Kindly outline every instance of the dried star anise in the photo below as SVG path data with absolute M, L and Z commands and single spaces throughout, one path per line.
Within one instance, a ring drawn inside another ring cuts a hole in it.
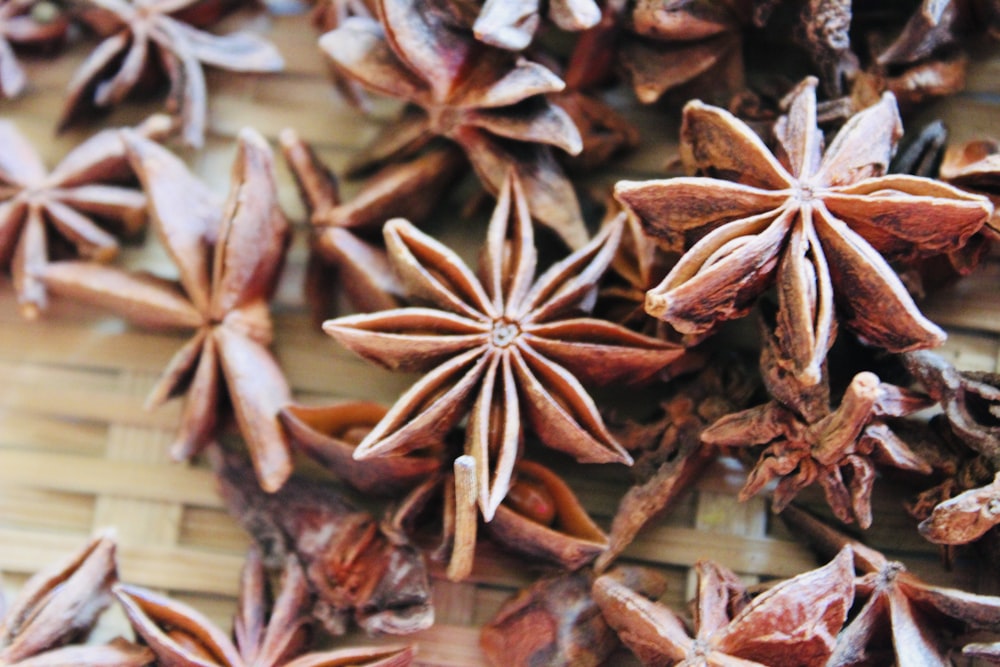
M 472 27 L 476 38 L 495 47 L 516 51 L 522 50 L 530 46 L 542 20 L 543 4 L 541 0 L 485 0 Z M 601 9 L 594 0 L 548 0 L 544 5 L 545 17 L 561 29 L 567 31 L 581 31 L 595 26 L 601 19 Z
M 518 179 L 511 174 L 501 189 L 488 231 L 478 277 L 451 251 L 399 218 L 386 224 L 385 235 L 392 263 L 411 294 L 429 305 L 340 318 L 324 323 L 324 330 L 352 351 L 388 368 L 429 373 L 402 396 L 388 414 L 359 445 L 354 457 L 365 458 L 403 452 L 436 443 L 466 414 L 470 415 L 466 433 L 466 450 L 475 460 L 479 507 L 488 522 L 507 493 L 518 454 L 524 418 L 543 443 L 586 462 L 631 462 L 631 458 L 609 433 L 581 381 L 587 384 L 639 383 L 650 379 L 684 352 L 677 346 L 634 333 L 618 325 L 579 315 L 596 292 L 596 283 L 610 262 L 622 231 L 620 225 L 607 227 L 598 237 L 536 278 L 537 259 L 532 222 Z
M 153 657 L 149 651 L 119 638 L 105 645 L 72 645 L 85 638 L 111 600 L 111 588 L 117 577 L 114 539 L 106 534 L 94 538 L 78 552 L 64 561 L 37 573 L 26 584 L 8 609 L 0 593 L 0 664 L 4 667 L 28 666 L 91 665 L 98 667 L 140 667 L 149 663 Z
M 817 385 L 806 385 L 794 374 L 783 371 L 778 361 L 777 340 L 767 332 L 761 361 L 764 383 L 773 400 L 763 405 L 724 416 L 702 432 L 701 441 L 710 445 L 732 447 L 765 446 L 739 496 L 743 501 L 760 492 L 773 479 L 779 480 L 773 496 L 773 507 L 778 513 L 804 488 L 816 482 L 822 486 L 827 502 L 841 521 L 849 523 L 856 519 L 862 528 L 868 528 L 872 521 L 870 501 L 875 475 L 875 463 L 926 474 L 932 470 L 891 429 L 884 418 L 907 416 L 931 404 L 924 395 L 882 382 L 874 373 L 865 371 L 854 375 L 835 410 L 831 405 L 825 374 Z
M 211 4 L 210 0 L 87 0 L 100 14 L 105 39 L 79 68 L 70 84 L 66 102 L 59 123 L 61 130 L 84 116 L 116 105 L 151 77 L 167 76 L 170 85 L 167 108 L 179 117 L 183 138 L 190 146 L 199 147 L 203 144 L 207 112 L 207 92 L 202 63 L 236 72 L 273 72 L 283 69 L 283 60 L 273 45 L 252 33 L 240 32 L 219 36 L 201 30 L 185 20 L 194 17 L 200 5 Z
M 945 666 L 953 664 L 948 655 L 953 633 L 970 628 L 985 629 L 995 632 L 1000 631 L 1000 598 L 929 585 L 908 572 L 902 563 L 888 560 L 883 554 L 852 539 L 793 505 L 784 510 L 781 516 L 795 533 L 803 536 L 824 556 L 848 546 L 853 550 L 855 567 L 861 572 L 855 586 L 860 607 L 838 637 L 827 667 L 846 667 L 852 665 L 883 664 Z
M 425 629 L 433 623 L 434 617 L 427 571 L 422 557 L 411 545 L 393 542 L 381 531 L 375 518 L 352 504 L 337 487 L 317 481 L 294 478 L 282 489 L 272 494 L 263 493 L 250 479 L 247 466 L 233 455 L 212 450 L 212 457 L 222 497 L 233 515 L 258 544 L 266 564 L 283 565 L 289 556 L 297 560 L 316 599 L 311 612 L 332 635 L 344 634 L 351 619 L 369 633 L 407 634 Z
M 0 209 L 0 263 L 9 264 L 22 314 L 32 320 L 47 306 L 47 294 L 41 276 L 52 256 L 58 257 L 63 244 L 73 249 L 80 257 L 107 262 L 118 253 L 118 244 L 115 237 L 99 225 L 98 221 L 107 221 L 127 234 L 135 234 L 146 222 L 146 197 L 137 189 L 128 185 L 135 177 L 129 165 L 124 145 L 117 130 L 105 130 L 95 135 L 70 152 L 51 172 L 47 171 L 36 151 L 10 121 L 0 121 Z M 162 138 L 170 127 L 166 117 L 155 116 L 137 130 L 146 136 Z
M 134 630 L 152 650 L 160 664 L 209 667 L 405 667 L 411 663 L 414 653 L 413 647 L 360 647 L 303 653 L 309 638 L 311 620 L 308 615 L 311 594 L 301 567 L 293 557 L 286 558 L 277 595 L 273 595 L 261 557 L 256 549 L 251 549 L 242 572 L 237 614 L 233 626 L 233 641 L 207 618 L 193 608 L 162 595 L 136 586 L 117 584 L 114 591 Z
M 835 334 L 836 310 L 845 325 L 870 344 L 895 352 L 939 345 L 946 334 L 921 314 L 887 260 L 908 259 L 945 252 L 962 246 L 984 223 L 993 209 L 987 200 L 926 178 L 884 174 L 902 128 L 892 95 L 848 120 L 824 154 L 822 135 L 816 124 L 815 80 L 806 80 L 795 95 L 788 115 L 776 123 L 777 159 L 743 122 L 724 110 L 694 101 L 685 106 L 680 149 L 687 165 L 713 177 L 687 177 L 640 183 L 624 181 L 616 185 L 616 198 L 641 218 L 647 232 L 671 249 L 688 251 L 663 282 L 647 294 L 646 310 L 684 333 L 704 334 L 718 322 L 746 314 L 760 293 L 776 282 L 779 302 L 778 331 L 784 341 L 782 362 L 808 382 L 819 382 L 821 365 Z
M 65 41 L 69 24 L 67 16 L 51 3 L 38 0 L 0 0 L 0 99 L 17 97 L 25 88 L 27 81 L 25 73 L 17 61 L 13 46 L 49 50 L 61 45 Z
M 845 548 L 826 566 L 781 582 L 752 599 L 740 579 L 728 569 L 707 561 L 697 562 L 698 594 L 693 604 L 695 632 L 693 638 L 682 619 L 672 611 L 648 599 L 607 575 L 598 578 L 593 589 L 593 595 L 608 622 L 643 664 L 717 667 L 822 665 L 834 649 L 834 639 L 844 622 L 854 594 L 851 549 Z
M 335 29 L 352 16 L 359 16 L 373 19 L 375 11 L 370 0 L 313 0 L 312 7 L 310 11 L 310 22 L 320 31 L 325 33 Z M 357 108 L 367 109 L 368 103 L 362 88 L 358 83 L 341 74 L 335 67 L 330 67 L 329 72 L 336 88 L 350 105 Z
M 574 155 L 582 149 L 581 137 L 569 116 L 544 96 L 564 89 L 565 83 L 543 65 L 476 41 L 471 33 L 456 25 L 451 13 L 438 6 L 437 0 L 379 0 L 379 22 L 354 16 L 321 39 L 319 44 L 341 70 L 371 89 L 412 103 L 398 121 L 389 125 L 355 165 L 355 169 L 415 154 L 438 135 L 456 142 L 465 152 L 484 186 L 494 194 L 499 192 L 509 169 L 515 170 L 523 186 L 532 215 L 559 234 L 571 247 L 580 247 L 587 238 L 575 192 L 553 156 L 552 145 Z
M 587 570 L 542 578 L 505 602 L 497 613 L 483 628 L 480 635 L 480 644 L 491 663 L 497 667 L 529 667 L 540 665 L 551 667 L 596 667 L 603 664 L 619 645 L 617 637 L 601 614 L 591 595 L 594 574 Z M 650 599 L 656 599 L 666 591 L 666 580 L 654 570 L 632 566 L 616 568 L 607 574 Z
M 941 179 L 961 188 L 985 195 L 990 198 L 994 205 L 993 215 L 987 223 L 987 227 L 991 230 L 994 238 L 1000 239 L 1000 169 L 1000 144 L 994 140 L 978 140 L 958 146 L 949 146 L 942 161 L 939 175 Z
M 179 433 L 171 451 L 176 459 L 189 459 L 214 438 L 220 406 L 227 395 L 252 457 L 261 486 L 270 491 L 279 489 L 292 470 L 288 441 L 278 421 L 278 411 L 289 402 L 289 389 L 279 366 L 267 348 L 273 336 L 268 301 L 279 274 L 289 236 L 289 225 L 278 205 L 272 153 L 265 139 L 251 129 L 242 131 L 229 197 L 224 208 L 218 206 L 213 195 L 167 150 L 134 134 L 123 134 L 131 159 L 149 198 L 154 228 L 179 271 L 179 284 L 145 274 L 80 262 L 50 263 L 44 274 L 45 284 L 55 292 L 115 310 L 140 325 L 167 330 L 195 330 L 194 336 L 176 353 L 151 392 L 146 405 L 155 406 L 177 394 L 188 392 Z

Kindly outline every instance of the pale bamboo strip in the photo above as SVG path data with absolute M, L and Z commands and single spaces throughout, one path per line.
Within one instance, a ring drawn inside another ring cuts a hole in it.
M 458 583 L 445 580 L 435 580 L 432 585 L 432 589 L 436 624 L 457 625 L 467 626 L 472 625 L 472 615 L 479 600 L 476 595 L 477 587 L 466 583 Z
M 0 484 L 0 514 L 4 525 L 48 531 L 64 531 L 84 533 L 93 525 L 93 496 L 60 490 L 55 491 L 25 488 L 15 484 Z
M 178 545 L 206 548 L 235 553 L 244 553 L 251 542 L 250 538 L 224 510 L 199 507 L 188 504 L 184 509 L 181 526 L 181 530 L 178 540 Z M 214 487 L 214 482 L 208 486 Z
M 370 638 L 357 635 L 352 635 L 336 642 L 335 646 L 367 645 L 374 644 L 380 645 L 416 643 L 419 648 L 414 665 L 432 667 L 463 667 L 487 665 L 486 659 L 479 648 L 478 641 L 479 629 L 475 628 L 446 624 L 435 624 L 432 628 L 406 637 L 383 637 Z
M 33 450 L 87 456 L 100 456 L 103 450 L 106 428 L 103 424 L 86 423 L 23 413 L 18 411 L 0 411 L 0 447 L 15 450 L 30 446 Z

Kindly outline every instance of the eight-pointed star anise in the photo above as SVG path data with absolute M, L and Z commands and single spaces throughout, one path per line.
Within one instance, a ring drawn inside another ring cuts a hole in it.
M 954 664 L 949 656 L 954 633 L 971 628 L 1000 632 L 1000 598 L 931 585 L 908 572 L 902 563 L 888 560 L 883 554 L 854 540 L 792 504 L 782 512 L 781 517 L 797 535 L 805 537 L 823 557 L 849 545 L 854 555 L 854 564 L 860 575 L 855 584 L 858 605 L 862 605 L 838 637 L 827 667 L 846 667 L 854 665 L 888 664 L 945 667 Z
M 85 0 L 92 5 L 108 13 L 107 19 L 114 27 L 78 70 L 70 84 L 59 125 L 63 129 L 87 113 L 112 107 L 122 101 L 146 78 L 164 72 L 169 80 L 168 109 L 179 116 L 184 142 L 199 148 L 203 142 L 207 112 L 207 95 L 203 64 L 237 72 L 276 72 L 284 67 L 283 58 L 270 43 L 251 33 L 241 32 L 218 36 L 202 31 L 177 16 L 208 0 Z
M 362 647 L 302 653 L 310 638 L 309 604 L 311 595 L 302 568 L 292 556 L 286 558 L 279 589 L 273 597 L 268 576 L 258 551 L 251 547 L 242 572 L 237 614 L 233 625 L 233 642 L 207 618 L 189 606 L 143 588 L 121 584 L 115 586 L 114 591 L 135 631 L 152 650 L 160 664 L 188 667 L 405 667 L 411 663 L 414 652 L 410 647 Z
M 35 149 L 11 122 L 0 121 L 0 264 L 10 264 L 22 314 L 32 319 L 47 306 L 47 294 L 41 276 L 53 253 L 50 244 L 60 249 L 60 241 L 73 248 L 82 258 L 108 261 L 117 254 L 118 244 L 114 236 L 97 224 L 98 220 L 111 222 L 127 234 L 134 233 L 146 222 L 146 198 L 141 191 L 127 184 L 134 179 L 121 138 L 116 130 L 105 130 L 93 136 L 68 154 L 51 172 L 47 171 Z M 138 130 L 145 135 L 163 137 L 169 128 L 169 121 L 161 116 L 154 116 Z
M 69 24 L 68 17 L 52 5 L 46 5 L 38 0 L 0 0 L 0 99 L 17 97 L 24 89 L 27 82 L 26 74 L 16 59 L 13 46 L 23 46 L 35 48 L 51 48 L 60 44 L 65 40 Z
M 379 0 L 379 22 L 354 16 L 320 39 L 320 46 L 341 70 L 371 89 L 417 105 L 384 130 L 368 154 L 380 160 L 414 154 L 436 135 L 445 137 L 462 146 L 484 186 L 493 193 L 498 193 L 509 169 L 515 170 L 523 186 L 532 216 L 558 233 L 571 247 L 580 247 L 587 238 L 575 192 L 551 152 L 552 145 L 574 155 L 582 150 L 581 136 L 568 115 L 544 96 L 564 89 L 565 83 L 545 66 L 474 40 L 472 33 L 456 25 L 450 13 L 438 5 L 444 0 Z
M 787 115 L 776 124 L 776 158 L 752 130 L 725 110 L 693 101 L 685 107 L 680 149 L 687 165 L 707 176 L 616 184 L 616 197 L 642 220 L 646 231 L 674 250 L 688 251 L 658 287 L 647 293 L 647 311 L 685 333 L 705 333 L 720 321 L 744 315 L 760 293 L 776 282 L 779 302 L 778 324 L 788 358 L 781 360 L 803 378 L 814 383 L 821 379 L 820 367 L 835 334 L 835 302 L 843 323 L 868 343 L 894 352 L 940 345 L 946 334 L 921 314 L 888 262 L 937 254 L 961 247 L 984 223 L 993 209 L 987 200 L 930 179 L 903 175 L 884 175 L 902 128 L 892 95 L 848 120 L 824 154 L 822 135 L 816 124 L 815 79 L 801 85 Z
M 688 667 L 792 667 L 802 665 L 822 665 L 833 649 L 835 637 L 844 622 L 854 594 L 851 549 L 844 549 L 827 565 L 781 582 L 753 599 L 749 597 L 745 586 L 733 572 L 712 562 L 700 561 L 696 564 L 698 579 L 697 599 L 693 603 L 695 633 L 693 638 L 682 619 L 671 610 L 650 600 L 607 575 L 597 578 L 592 593 L 605 618 L 621 639 L 645 665 Z
M 518 453 L 523 415 L 544 444 L 569 453 L 586 462 L 631 462 L 631 458 L 609 433 L 582 382 L 592 384 L 637 383 L 650 378 L 683 353 L 679 347 L 629 331 L 619 325 L 578 315 L 595 294 L 596 283 L 612 259 L 621 234 L 621 225 L 609 225 L 599 236 L 536 279 L 536 252 L 531 218 L 518 180 L 511 174 L 501 189 L 487 235 L 478 278 L 457 255 L 399 218 L 386 223 L 385 234 L 391 261 L 411 295 L 430 305 L 341 318 L 324 323 L 324 330 L 348 348 L 369 359 L 392 369 L 430 372 L 403 395 L 355 451 L 356 458 L 385 455 L 437 443 L 472 407 L 466 433 L 466 450 L 476 461 L 480 510 L 489 521 L 506 494 Z
M 0 667 L 82 665 L 100 667 L 140 667 L 149 663 L 153 657 L 148 650 L 120 639 L 105 645 L 77 645 L 89 633 L 111 600 L 111 588 L 117 577 L 115 557 L 116 545 L 111 535 L 103 534 L 96 537 L 67 559 L 37 573 L 27 582 L 8 609 L 0 592 Z
M 772 400 L 765 404 L 724 416 L 702 432 L 701 442 L 715 446 L 746 447 L 766 445 L 738 498 L 745 500 L 758 493 L 772 480 L 779 479 L 773 495 L 773 506 L 778 513 L 803 489 L 817 481 L 822 486 L 828 503 L 840 520 L 849 523 L 856 519 L 862 528 L 869 528 L 872 519 L 870 501 L 875 475 L 875 463 L 926 474 L 932 471 L 890 428 L 884 418 L 906 416 L 931 405 L 928 397 L 881 381 L 873 372 L 856 373 L 844 393 L 838 407 L 831 409 L 826 375 L 817 385 L 805 386 L 798 377 L 783 370 L 776 360 L 776 338 L 765 331 L 766 340 L 761 360 L 763 378 Z
M 177 352 L 151 392 L 146 405 L 155 406 L 177 394 L 188 392 L 179 433 L 171 452 L 176 459 L 188 459 L 210 442 L 216 430 L 219 407 L 227 394 L 246 442 L 262 487 L 270 491 L 279 489 L 292 470 L 288 441 L 278 421 L 278 411 L 289 402 L 289 390 L 279 366 L 267 348 L 273 336 L 268 304 L 286 249 L 290 226 L 278 206 L 272 154 L 264 138 L 250 129 L 240 133 L 239 151 L 233 168 L 231 189 L 224 210 L 217 206 L 213 196 L 168 150 L 135 135 L 123 133 L 131 158 L 150 200 L 151 217 L 157 234 L 179 271 L 179 284 L 145 274 L 80 262 L 53 262 L 44 273 L 45 284 L 53 291 L 112 309 L 143 326 L 171 330 L 195 330 L 194 336 Z

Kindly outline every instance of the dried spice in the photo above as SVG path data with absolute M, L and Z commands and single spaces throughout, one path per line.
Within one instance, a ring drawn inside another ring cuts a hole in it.
M 350 17 L 357 16 L 368 18 L 374 18 L 374 10 L 370 0 L 313 0 L 312 7 L 310 11 L 310 21 L 316 29 L 324 33 L 335 29 Z M 367 108 L 368 102 L 360 85 L 356 82 L 343 75 L 334 67 L 330 67 L 330 75 L 338 91 L 351 106 L 363 109 Z
M 27 76 L 18 62 L 14 51 L 14 47 L 46 51 L 54 50 L 63 44 L 66 38 L 69 25 L 68 17 L 56 6 L 46 1 L 36 0 L 0 0 L 0 99 L 16 97 L 22 93 L 27 83 Z
M 617 637 L 605 620 L 591 595 L 594 576 L 589 570 L 541 578 L 505 602 L 494 617 L 483 628 L 480 635 L 480 644 L 491 664 L 497 667 L 531 667 L 539 664 L 554 667 L 596 667 L 604 663 L 619 645 Z M 666 591 L 666 580 L 655 571 L 645 568 L 630 566 L 616 568 L 607 574 L 646 597 L 656 599 Z
M 169 81 L 167 109 L 178 117 L 184 142 L 198 148 L 203 144 L 207 112 L 207 93 L 203 64 L 235 72 L 274 72 L 283 69 L 283 60 L 273 45 L 252 33 L 239 32 L 218 36 L 199 29 L 199 25 L 184 20 L 196 15 L 200 6 L 211 4 L 211 0 L 87 0 L 94 8 L 101 10 L 99 22 L 105 38 L 79 68 L 69 86 L 66 102 L 58 126 L 63 129 L 84 117 L 109 108 L 121 102 L 135 90 L 146 85 L 150 78 L 165 75 Z
M 512 176 L 503 186 L 488 231 L 478 278 L 455 253 L 401 220 L 389 221 L 384 230 L 393 266 L 413 296 L 430 305 L 329 320 L 323 329 L 346 347 L 372 361 L 395 370 L 427 372 L 426 376 L 409 389 L 355 451 L 357 459 L 394 454 L 437 443 L 468 413 L 465 450 L 475 460 L 479 507 L 488 522 L 506 495 L 519 453 L 523 419 L 545 445 L 568 453 L 585 462 L 632 462 L 608 431 L 583 384 L 636 384 L 650 379 L 683 354 L 679 347 L 631 332 L 620 326 L 580 315 L 612 257 L 621 232 L 620 226 L 607 227 L 598 237 L 536 278 L 537 259 L 531 218 L 518 180 Z
M 836 647 L 827 663 L 828 667 L 868 664 L 893 664 L 950 665 L 949 646 L 955 633 L 971 628 L 1000 631 L 1000 598 L 968 593 L 959 590 L 929 585 L 907 571 L 903 563 L 888 560 L 884 555 L 848 537 L 795 506 L 790 506 L 780 515 L 797 534 L 802 535 L 823 555 L 849 547 L 853 551 L 855 566 L 860 573 L 856 588 L 858 610 L 852 613 L 852 620 L 836 639 Z
M 530 46 L 542 20 L 543 4 L 540 0 L 483 0 L 481 8 L 472 28 L 477 39 L 493 46 L 514 51 L 520 51 Z M 544 4 L 544 16 L 561 30 L 574 32 L 592 28 L 601 20 L 601 9 L 594 0 L 550 0 Z
M 752 599 L 746 588 L 735 574 L 722 566 L 706 561 L 697 562 L 698 592 L 694 603 L 693 638 L 681 617 L 665 607 L 649 600 L 607 575 L 597 578 L 592 594 L 607 621 L 644 665 L 706 665 L 712 667 L 766 664 L 773 667 L 824 664 L 834 648 L 834 638 L 843 625 L 854 594 L 851 550 L 845 547 L 828 565 L 781 582 Z
M 961 188 L 985 195 L 990 198 L 994 205 L 993 215 L 987 223 L 987 229 L 991 230 L 993 238 L 1000 238 L 1000 212 L 996 211 L 1000 203 L 1000 144 L 993 140 L 979 140 L 956 146 L 949 146 L 942 161 L 939 174 L 941 179 Z
M 290 556 L 298 561 L 316 601 L 310 612 L 332 635 L 344 634 L 351 619 L 369 633 L 407 634 L 428 628 L 434 621 L 428 574 L 421 555 L 411 546 L 392 542 L 382 533 L 375 518 L 354 506 L 336 487 L 318 482 L 295 478 L 277 493 L 266 494 L 250 481 L 247 466 L 230 454 L 218 454 L 213 460 L 222 496 L 230 511 L 258 544 L 266 564 L 282 565 Z
M 25 585 L 8 609 L 0 593 L 0 665 L 6 667 L 52 665 L 79 665 L 99 667 L 140 667 L 152 661 L 153 657 L 149 651 L 119 638 L 105 645 L 75 645 L 89 634 L 101 614 L 111 601 L 111 588 L 117 577 L 115 557 L 116 546 L 111 535 L 103 534 L 92 539 L 79 551 L 65 560 L 34 575 Z
M 253 460 L 260 484 L 270 492 L 280 488 L 292 470 L 288 441 L 278 421 L 278 411 L 290 401 L 290 392 L 279 366 L 267 348 L 273 336 L 268 301 L 279 274 L 289 236 L 289 225 L 278 205 L 272 154 L 264 138 L 252 130 L 242 131 L 226 207 L 220 209 L 211 193 L 167 150 L 134 134 L 123 134 L 134 167 L 149 198 L 154 228 L 179 272 L 179 284 L 145 274 L 80 262 L 60 262 L 49 265 L 44 274 L 45 283 L 52 291 L 117 311 L 139 325 L 160 329 L 195 332 L 192 338 L 175 354 L 148 397 L 147 405 L 153 407 L 182 392 L 188 394 L 178 435 L 170 451 L 176 460 L 191 458 L 214 438 L 221 404 L 227 395 Z
M 32 320 L 47 306 L 47 293 L 41 277 L 49 261 L 70 249 L 85 259 L 109 262 L 118 252 L 118 240 L 98 222 L 107 222 L 126 235 L 135 234 L 146 222 L 146 197 L 128 182 L 136 180 L 117 130 L 105 130 L 93 136 L 66 155 L 52 171 L 47 170 L 35 149 L 11 122 L 0 120 L 0 239 L 0 263 L 9 264 L 22 314 Z M 169 128 L 166 117 L 155 116 L 137 129 L 140 134 L 153 138 L 162 138 Z
M 389 125 L 373 145 L 356 158 L 355 169 L 414 155 L 438 135 L 456 142 L 465 152 L 484 186 L 494 195 L 500 191 L 508 171 L 513 169 L 521 180 L 532 215 L 560 235 L 572 248 L 584 245 L 587 236 L 573 188 L 554 158 L 552 145 L 574 155 L 582 150 L 581 137 L 569 116 L 544 96 L 562 90 L 565 84 L 546 67 L 506 51 L 487 47 L 456 23 L 451 12 L 441 10 L 433 0 L 380 0 L 378 7 L 380 22 L 354 17 L 320 39 L 320 46 L 341 70 L 371 89 L 412 103 L 398 121 Z
M 595 561 L 595 570 L 601 573 L 633 540 L 640 530 L 654 517 L 659 515 L 689 487 L 715 457 L 714 449 L 701 443 L 701 432 L 722 417 L 746 406 L 757 390 L 759 384 L 746 364 L 736 357 L 723 355 L 712 360 L 693 379 L 675 381 L 669 397 L 660 402 L 661 418 L 645 424 L 630 422 L 615 431 L 622 443 L 637 458 L 633 471 L 638 481 L 622 498 L 615 512 L 609 538 L 609 546 Z
M 437 199 L 454 181 L 465 162 L 460 151 L 450 146 L 439 147 L 402 164 L 390 165 L 373 176 L 350 201 L 341 203 L 336 178 L 320 161 L 311 148 L 293 130 L 285 129 L 280 137 L 283 153 L 297 183 L 313 229 L 312 246 L 321 259 L 332 266 L 340 275 L 339 281 L 353 305 L 363 311 L 388 309 L 399 306 L 403 290 L 391 268 L 383 246 L 371 242 L 372 232 L 379 233 L 385 220 L 402 215 L 417 223 L 429 216 Z M 326 290 L 331 287 L 328 283 L 317 287 Z
M 831 407 L 828 384 L 825 375 L 817 385 L 804 384 L 799 377 L 780 368 L 777 337 L 765 331 L 765 345 L 761 359 L 763 379 L 772 400 L 765 404 L 724 416 L 701 433 L 702 442 L 716 446 L 744 448 L 765 445 L 738 499 L 745 500 L 759 493 L 773 480 L 779 480 L 773 494 L 773 509 L 779 513 L 801 490 L 814 483 L 821 484 L 828 503 L 838 519 L 846 523 L 856 520 L 863 529 L 872 523 L 870 500 L 875 477 L 875 463 L 925 474 L 932 471 L 892 430 L 885 418 L 906 416 L 931 405 L 926 396 L 881 381 L 874 373 L 865 371 L 855 374 L 836 408 Z
M 121 584 L 116 585 L 114 591 L 135 631 L 151 649 L 161 664 L 231 667 L 407 667 L 415 654 L 412 647 L 359 647 L 305 653 L 310 637 L 308 610 L 311 595 L 303 570 L 294 558 L 286 558 L 279 589 L 272 595 L 262 560 L 256 549 L 251 549 L 242 572 L 237 612 L 233 627 L 234 642 L 197 610 L 160 594 L 139 587 Z
M 822 362 L 834 337 L 836 318 L 869 344 L 895 352 L 941 344 L 945 333 L 921 314 L 887 260 L 908 260 L 958 249 L 983 225 L 992 210 L 989 202 L 933 180 L 911 176 L 884 174 L 902 126 L 891 94 L 847 122 L 824 154 L 822 136 L 816 124 L 815 80 L 807 80 L 795 94 L 789 113 L 774 127 L 778 145 L 775 157 L 746 125 L 724 110 L 694 101 L 685 106 L 680 148 L 688 168 L 719 177 L 687 177 L 641 183 L 625 181 L 616 184 L 616 197 L 643 221 L 644 229 L 669 249 L 687 252 L 662 283 L 647 294 L 646 311 L 688 334 L 704 334 L 721 321 L 744 315 L 763 291 L 776 283 L 779 303 L 778 330 L 783 340 L 781 363 L 810 384 L 820 381 Z

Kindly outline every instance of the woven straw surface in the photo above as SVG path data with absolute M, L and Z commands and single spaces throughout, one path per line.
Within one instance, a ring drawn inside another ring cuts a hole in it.
M 7 586 L 15 587 L 31 572 L 77 547 L 96 527 L 117 526 L 123 579 L 161 589 L 193 603 L 228 628 L 247 537 L 225 513 L 206 468 L 170 463 L 166 450 L 179 414 L 178 401 L 150 413 L 142 410 L 143 397 L 182 339 L 135 330 L 116 318 L 56 300 L 42 321 L 27 324 L 19 318 L 9 279 L 0 282 L 0 563 Z M 210 130 L 205 150 L 185 155 L 194 169 L 222 194 L 227 188 L 235 133 L 243 126 L 254 126 L 272 140 L 284 126 L 295 127 L 336 171 L 392 115 L 395 106 L 375 99 L 371 116 L 365 117 L 345 106 L 328 82 L 312 29 L 302 17 L 260 18 L 254 26 L 274 40 L 287 59 L 288 70 L 280 76 L 241 76 L 210 73 Z M 739 505 L 734 498 L 746 474 L 720 463 L 665 517 L 641 535 L 624 559 L 658 565 L 671 580 L 665 601 L 678 608 L 690 593 L 689 569 L 699 558 L 710 557 L 749 577 L 789 576 L 817 565 L 813 555 L 772 520 L 762 499 Z M 413 378 L 382 372 L 347 354 L 317 330 L 301 303 L 300 288 L 306 256 L 302 209 L 287 173 L 282 171 L 282 201 L 298 229 L 276 308 L 276 353 L 299 398 L 356 397 L 390 403 Z M 487 545 L 481 545 L 473 578 L 459 585 L 446 581 L 440 568 L 434 570 L 437 625 L 416 637 L 421 665 L 483 665 L 477 645 L 478 627 L 489 619 L 506 596 L 535 576 L 529 568 Z M 926 300 L 925 312 L 951 332 L 945 353 L 964 369 L 1000 370 L 1000 259 L 995 254 L 973 277 Z M 875 523 L 866 540 L 887 550 L 925 578 L 982 592 L 997 592 L 996 570 L 961 559 L 949 573 L 941 569 L 938 550 L 922 541 L 899 504 L 908 491 L 879 480 L 874 506 Z M 17 122 L 51 165 L 89 133 L 85 130 L 52 137 L 66 82 L 92 45 L 86 42 L 53 61 L 28 61 L 33 88 L 21 100 L 0 102 L 0 116 Z M 996 132 L 1000 59 L 993 54 L 974 65 L 966 94 L 928 110 L 923 117 L 944 117 L 957 141 Z M 641 178 L 658 175 L 673 153 L 677 112 L 648 108 L 629 111 L 646 136 L 642 149 L 587 185 L 604 188 L 620 177 Z M 606 526 L 628 479 L 625 470 L 569 471 L 567 477 L 596 518 Z M 171 272 L 163 253 L 149 243 L 127 248 L 120 260 L 127 265 Z M 447 226 L 450 241 L 474 252 L 483 230 Z M 155 108 L 134 105 L 113 114 L 108 123 L 132 124 Z M 101 633 L 127 632 L 121 618 L 110 618 Z M 819 496 L 806 494 L 806 501 L 822 506 Z

